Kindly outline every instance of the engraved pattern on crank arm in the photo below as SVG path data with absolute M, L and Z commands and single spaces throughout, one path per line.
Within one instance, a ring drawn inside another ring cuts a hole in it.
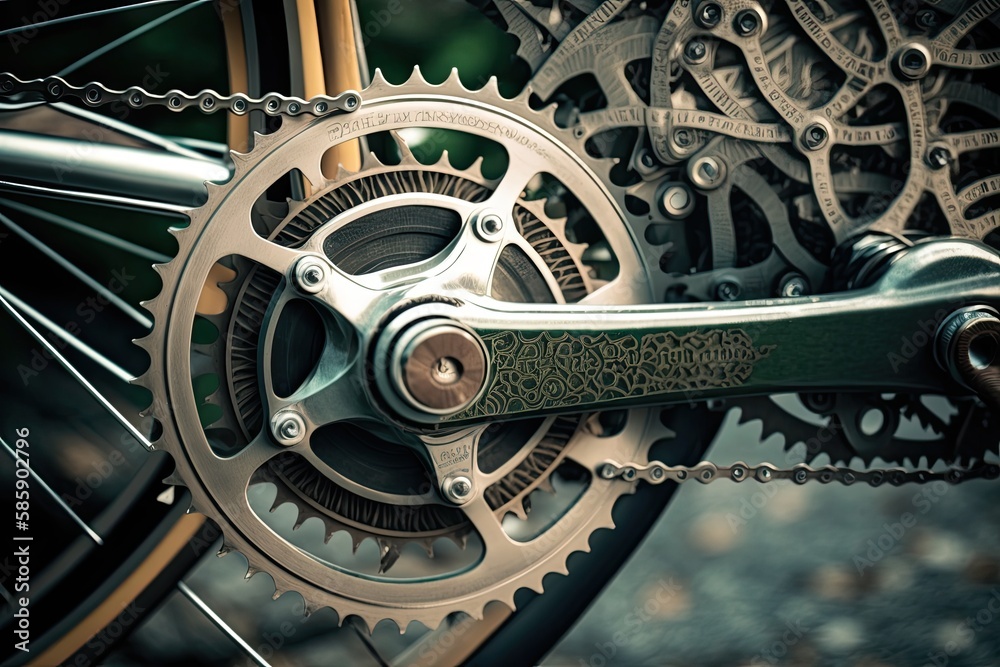
M 489 354 L 490 372 L 482 395 L 469 407 L 450 416 L 436 417 L 405 409 L 402 416 L 423 423 L 463 424 L 485 419 L 522 418 L 540 415 L 659 404 L 723 396 L 825 389 L 866 389 L 876 391 L 961 391 L 936 364 L 932 352 L 934 327 L 961 305 L 1000 303 L 1000 262 L 993 251 L 977 243 L 958 239 L 920 244 L 898 260 L 878 282 L 865 290 L 827 296 L 740 303 L 698 304 L 669 307 L 526 307 L 469 299 L 456 309 L 441 305 L 414 307 L 389 328 L 376 353 L 386 348 L 388 336 L 420 318 L 434 314 L 450 316 L 479 333 Z M 928 343 L 909 357 L 903 356 L 902 345 L 920 331 Z

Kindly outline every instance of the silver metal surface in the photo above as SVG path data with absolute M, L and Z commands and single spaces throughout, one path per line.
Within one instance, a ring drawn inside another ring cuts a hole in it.
M 110 145 L 50 136 L 0 130 L 0 148 L 5 158 L 0 164 L 0 177 L 46 183 L 59 188 L 81 188 L 104 193 L 129 193 L 132 197 L 149 199 L 160 202 L 192 206 L 205 201 L 205 181 L 225 182 L 230 176 L 230 170 L 224 163 L 186 157 L 163 151 Z

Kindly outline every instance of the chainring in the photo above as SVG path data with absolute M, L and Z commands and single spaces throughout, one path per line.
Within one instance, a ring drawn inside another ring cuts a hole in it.
M 593 476 L 597 460 L 610 454 L 629 460 L 646 460 L 650 445 L 671 436 L 656 412 L 643 410 L 492 426 L 483 436 L 478 465 L 492 475 L 478 514 L 440 502 L 419 462 L 402 447 L 393 425 L 344 424 L 311 442 L 307 456 L 285 452 L 270 439 L 262 387 L 279 394 L 304 381 L 317 361 L 308 323 L 320 316 L 299 310 L 284 324 L 288 296 L 280 276 L 266 266 L 257 243 L 292 248 L 320 229 L 335 229 L 326 253 L 341 271 L 362 275 L 405 266 L 438 252 L 456 232 L 432 214 L 400 204 L 413 196 L 476 200 L 499 186 L 476 167 L 457 169 L 445 157 L 431 165 L 418 161 L 395 130 L 419 128 L 455 129 L 499 143 L 507 151 L 511 171 L 525 163 L 525 152 L 552 157 L 548 180 L 540 173 L 517 198 L 512 215 L 529 251 L 501 263 L 490 289 L 494 299 L 570 302 L 596 297 L 607 303 L 648 302 L 647 267 L 616 204 L 623 194 L 605 191 L 600 174 L 611 165 L 587 158 L 579 141 L 554 123 L 552 110 L 538 114 L 530 108 L 528 91 L 513 100 L 501 97 L 494 81 L 475 93 L 463 87 L 455 74 L 439 87 L 427 84 L 416 70 L 410 80 L 396 87 L 377 75 L 353 114 L 321 119 L 287 118 L 274 134 L 258 135 L 252 152 L 233 155 L 235 174 L 227 184 L 210 186 L 207 204 L 190 212 L 191 226 L 176 232 L 180 251 L 176 260 L 158 267 L 164 284 L 160 295 L 146 304 L 157 324 L 149 337 L 136 342 L 151 354 L 150 370 L 137 381 L 154 394 L 150 411 L 164 427 L 155 447 L 172 453 L 178 468 L 168 481 L 191 488 L 193 509 L 217 521 L 224 535 L 223 554 L 235 549 L 249 560 L 248 577 L 261 570 L 273 577 L 277 596 L 291 589 L 302 594 L 309 610 L 331 606 L 342 621 L 355 616 L 369 627 L 389 618 L 403 630 L 414 620 L 433 628 L 450 613 L 463 612 L 479 618 L 491 600 L 514 608 L 514 594 L 523 587 L 541 591 L 546 574 L 566 571 L 567 557 L 575 551 L 587 551 L 594 530 L 613 527 L 611 511 L 616 499 L 634 489 Z M 378 135 L 391 144 L 383 162 L 370 153 L 358 173 L 323 174 L 318 166 L 329 145 Z M 282 202 L 269 198 L 286 175 L 306 181 L 307 195 Z M 547 211 L 553 200 L 586 211 L 582 232 Z M 198 295 L 216 287 L 226 295 L 226 307 L 207 314 L 197 310 Z M 597 244 L 620 270 L 616 275 L 583 263 L 587 249 Z M 365 224 L 337 227 L 339 218 L 361 206 Z M 215 374 L 219 387 L 207 397 L 195 390 L 205 374 Z M 218 333 L 212 340 L 191 342 L 202 320 Z M 287 502 L 295 506 L 293 519 L 267 515 Z M 310 517 L 323 522 L 319 540 L 307 538 Z M 376 546 L 374 562 L 363 559 L 367 541 Z M 533 498 L 547 507 L 543 514 L 533 511 Z
M 867 231 L 965 236 L 997 245 L 1000 101 L 995 73 L 1000 14 L 993 3 L 877 3 L 843 0 L 751 2 L 715 0 L 664 3 L 495 0 L 475 3 L 518 40 L 517 54 L 533 71 L 528 84 L 543 102 L 560 104 L 560 121 L 583 138 L 590 153 L 623 159 L 608 176 L 628 194 L 622 204 L 633 228 L 640 229 L 662 271 L 650 278 L 655 290 L 668 300 L 701 301 L 774 298 L 829 290 L 832 249 Z M 824 453 L 835 463 L 879 458 L 891 462 L 979 460 L 997 442 L 1000 429 L 977 401 L 952 401 L 934 396 L 863 396 L 804 397 L 791 413 L 767 397 L 736 401 L 745 420 L 762 419 L 764 437 L 783 432 L 788 448 L 809 440 L 826 424 L 834 434 L 809 449 L 806 461 Z M 818 145 L 805 135 L 816 126 L 822 128 Z M 903 71 L 914 56 L 924 67 Z M 687 206 L 669 205 L 679 195 Z

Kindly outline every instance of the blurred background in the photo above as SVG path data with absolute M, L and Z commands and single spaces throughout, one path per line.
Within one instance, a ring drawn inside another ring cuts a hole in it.
M 1000 484 L 976 481 L 958 486 L 886 488 L 734 484 L 685 485 L 642 546 L 544 661 L 545 665 L 765 665 L 1000 665 Z M 211 5 L 201 3 L 132 39 L 127 45 L 80 64 L 99 35 L 123 35 L 177 10 L 156 5 L 89 23 L 49 27 L 43 38 L 11 45 L 0 57 L 0 71 L 16 71 L 22 78 L 47 75 L 73 62 L 75 82 L 98 78 L 111 87 L 125 87 L 154 75 L 169 76 L 169 87 L 195 91 L 213 80 L 223 89 L 226 76 L 217 16 Z M 271 602 L 271 581 L 262 575 L 244 582 L 246 562 L 239 554 L 217 559 L 210 531 L 191 547 L 191 560 L 198 559 L 186 583 L 272 665 L 420 664 L 422 656 L 404 653 L 420 631 L 401 636 L 393 625 L 380 625 L 369 642 L 351 627 L 338 628 L 330 609 L 305 618 L 300 597 L 293 593 Z M 60 465 L 40 463 L 40 472 L 64 478 L 69 492 L 113 451 L 122 451 L 122 460 L 96 492 L 108 504 L 125 493 L 137 475 L 159 475 L 164 464 L 148 465 L 144 450 L 123 446 L 114 425 L 84 397 L 60 367 L 24 381 L 36 345 L 6 313 L 0 326 L 1 434 L 31 422 L 37 449 L 58 441 Z M 390 81 L 403 81 L 416 64 L 430 81 L 441 81 L 456 66 L 467 86 L 477 87 L 492 75 L 501 75 L 501 91 L 515 93 L 527 78 L 527 69 L 511 61 L 517 45 L 468 4 L 457 0 L 358 0 L 370 68 L 380 67 Z M 248 665 L 246 656 L 180 593 L 169 593 L 115 650 L 98 655 L 97 663 L 111 665 Z M 779 435 L 761 441 L 757 423 L 740 424 L 736 410 L 725 417 L 723 431 L 707 457 L 716 463 L 789 460 Z M 171 220 L 148 216 L 148 226 L 138 227 L 128 216 L 102 217 L 101 211 L 52 202 L 50 209 L 168 256 L 176 250 L 164 230 Z M 155 280 L 137 269 L 150 260 L 97 244 L 81 253 L 81 267 L 95 271 L 135 265 L 139 278 L 125 286 L 124 297 L 136 302 L 157 292 Z M 64 278 L 42 275 L 24 284 L 23 299 L 71 312 L 81 297 L 67 290 Z M 224 141 L 224 116 L 185 115 L 182 133 L 194 140 Z M 33 264 L 33 256 L 0 236 L 0 275 L 23 275 Z M 182 134 L 179 116 L 150 108 L 129 119 L 165 136 Z M 457 139 L 426 150 L 448 149 L 456 166 L 468 165 L 477 155 L 476 148 Z M 48 527 L 53 558 L 68 548 L 71 525 Z M 116 405 L 144 405 L 143 390 L 121 385 L 114 392 Z M 135 350 L 115 350 L 126 371 L 141 371 L 144 360 Z M 55 248 L 71 248 L 77 237 L 55 233 L 48 240 Z M 0 12 L 4 26 L 21 24 L 21 11 Z M 100 315 L 107 326 L 134 326 L 110 313 Z M 70 349 L 66 354 L 86 370 L 93 363 Z M 11 459 L 2 457 L 0 475 L 12 479 Z

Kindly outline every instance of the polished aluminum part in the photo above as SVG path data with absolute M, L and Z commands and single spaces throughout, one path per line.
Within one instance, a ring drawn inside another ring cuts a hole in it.
M 479 397 L 485 385 L 488 361 L 481 341 L 475 333 L 455 323 L 444 321 L 425 320 L 417 323 L 406 331 L 396 340 L 389 365 L 393 372 L 395 390 L 417 410 L 443 415 L 453 414 L 463 409 Z
M 275 414 L 271 421 L 271 426 L 272 432 L 277 442 L 286 446 L 290 446 L 295 445 L 302 441 L 306 433 L 306 427 L 305 423 L 300 415 L 292 411 L 282 411 Z
M 445 497 L 452 502 L 458 505 L 463 504 L 471 499 L 474 488 L 473 483 L 468 477 L 457 475 L 447 477 L 442 484 L 442 491 Z
M 224 163 L 177 155 L 168 152 L 90 142 L 66 138 L 0 130 L 0 142 L 4 158 L 0 163 L 0 178 L 23 179 L 66 187 L 77 187 L 108 193 L 127 192 L 136 197 L 189 206 L 203 203 L 206 197 L 205 182 L 224 182 L 230 178 L 230 170 Z

